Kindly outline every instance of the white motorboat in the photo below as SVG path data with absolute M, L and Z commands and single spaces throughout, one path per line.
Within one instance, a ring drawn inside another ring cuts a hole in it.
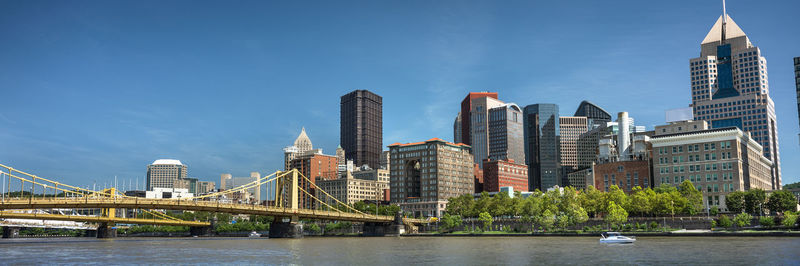
M 261 234 L 257 233 L 256 231 L 252 231 L 249 235 L 249 237 L 261 237 Z
M 601 243 L 633 243 L 637 240 L 634 238 L 621 235 L 619 232 L 608 232 L 601 234 L 600 244 Z

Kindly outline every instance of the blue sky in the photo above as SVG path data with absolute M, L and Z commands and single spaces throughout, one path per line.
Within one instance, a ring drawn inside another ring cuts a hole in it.
M 272 172 L 282 167 L 282 148 L 292 142 L 304 125 L 315 147 L 332 154 L 339 141 L 339 96 L 355 89 L 368 89 L 384 97 L 384 144 L 417 141 L 436 137 L 452 140 L 452 124 L 461 99 L 470 91 L 498 91 L 502 100 L 519 104 L 557 103 L 563 115 L 572 115 L 580 100 L 590 100 L 611 112 L 626 111 L 648 129 L 664 122 L 664 110 L 688 106 L 690 102 L 688 59 L 699 56 L 700 43 L 721 12 L 720 1 L 250 1 L 0 1 L 0 163 L 81 186 L 111 181 L 116 174 L 121 180 L 144 178 L 147 164 L 158 158 L 178 158 L 189 166 L 189 176 L 218 182 L 221 172 L 243 177 L 251 171 Z M 798 129 L 792 58 L 800 55 L 796 1 L 729 1 L 728 12 L 768 59 L 770 90 L 776 105 L 784 183 L 800 181 Z

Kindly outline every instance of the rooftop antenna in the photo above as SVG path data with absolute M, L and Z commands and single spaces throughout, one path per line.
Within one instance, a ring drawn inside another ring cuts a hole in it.
M 726 9 L 726 4 L 725 0 L 722 0 L 723 6 L 722 24 L 721 35 L 721 45 L 723 45 L 725 41 L 726 37 L 726 20 L 727 16 Z

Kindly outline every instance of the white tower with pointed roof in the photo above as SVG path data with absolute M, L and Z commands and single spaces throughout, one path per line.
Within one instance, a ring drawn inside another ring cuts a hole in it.
M 304 126 L 300 133 L 294 142 L 292 146 L 289 146 L 283 149 L 285 157 L 285 170 L 289 170 L 291 161 L 295 159 L 299 154 L 302 154 L 313 149 L 312 143 L 310 139 L 307 135 Z
M 707 121 L 712 128 L 736 127 L 750 134 L 763 148 L 764 156 L 773 161 L 772 178 L 772 189 L 781 189 L 780 162 L 778 143 L 777 124 L 774 103 L 769 95 L 769 86 L 766 61 L 759 48 L 753 45 L 747 35 L 727 13 L 723 6 L 723 14 L 718 18 L 701 43 L 700 57 L 690 59 L 690 76 L 692 107 L 694 119 Z
M 311 141 L 307 135 L 305 130 L 304 127 L 301 130 L 301 132 L 294 142 L 294 146 L 298 148 L 298 152 L 302 153 L 313 149 L 313 146 Z

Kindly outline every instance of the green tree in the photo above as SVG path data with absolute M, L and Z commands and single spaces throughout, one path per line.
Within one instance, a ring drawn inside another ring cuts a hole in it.
M 736 191 L 728 194 L 725 198 L 726 207 L 730 211 L 734 213 L 742 213 L 745 209 L 745 192 L 740 191 Z
M 797 222 L 798 215 L 796 213 L 789 211 L 788 211 L 784 213 L 784 215 L 783 219 L 781 223 L 783 226 L 791 228 L 794 227 Z
M 515 191 L 515 196 L 511 200 L 512 207 L 510 211 L 511 211 L 511 216 L 516 217 L 521 216 L 523 211 L 524 205 L 523 206 L 524 200 L 520 191 Z
M 719 208 L 716 206 L 712 206 L 709 210 L 709 214 L 712 216 L 717 216 L 719 213 Z
M 496 193 L 492 198 L 489 205 L 489 212 L 492 216 L 497 217 L 506 215 L 510 215 L 513 211 L 512 201 L 510 197 L 507 193 Z
M 460 216 L 465 217 L 472 217 L 473 209 L 475 202 L 471 194 L 465 194 L 458 197 L 451 198 L 446 208 L 446 212 L 451 214 Z
M 555 223 L 558 229 L 565 229 L 571 224 L 570 219 L 570 217 L 566 214 L 562 213 L 562 214 L 556 216 L 555 219 Z
M 481 212 L 478 219 L 482 224 L 482 228 L 485 232 L 491 225 L 493 220 L 491 215 L 487 212 Z
M 462 219 L 460 216 L 456 215 L 451 215 L 446 213 L 442 218 L 440 225 L 445 232 L 452 232 L 453 229 L 461 226 L 462 224 Z
M 653 204 L 652 202 L 655 198 L 655 193 L 650 188 L 644 189 L 638 186 L 634 187 L 631 196 L 630 194 L 631 204 L 631 213 L 636 213 L 641 216 L 652 213 L 653 208 Z
M 628 217 L 628 214 L 626 210 L 612 201 L 610 203 L 609 201 L 608 212 L 605 217 L 605 221 L 609 224 L 613 225 L 617 225 L 626 222 Z
M 682 196 L 686 199 L 686 202 L 682 212 L 686 214 L 693 215 L 697 214 L 702 208 L 702 192 L 696 189 L 696 188 L 690 180 L 685 180 L 679 185 L 678 190 Z
M 733 220 L 734 224 L 736 224 L 736 226 L 741 228 L 742 227 L 748 226 L 750 225 L 752 220 L 752 216 L 750 214 L 746 213 L 740 213 L 735 216 Z
M 320 233 L 321 229 L 321 227 L 315 223 L 310 223 L 312 224 L 307 224 L 309 225 L 305 227 L 305 230 L 312 234 L 316 234 Z
M 480 197 L 475 203 L 471 213 L 470 217 L 478 217 L 480 213 L 487 212 L 489 212 L 489 209 L 492 202 L 492 198 L 493 197 L 489 196 L 488 192 L 485 191 L 481 193 Z
M 776 224 L 773 218 L 774 217 L 764 216 L 760 218 L 759 219 L 759 223 L 761 226 L 768 227 L 772 227 Z
M 604 205 L 605 209 L 603 210 L 606 214 L 610 212 L 610 202 L 613 202 L 627 211 L 630 207 L 630 200 L 623 190 L 619 188 L 619 187 L 615 185 L 611 185 L 608 192 L 604 193 Z
M 580 196 L 580 203 L 587 213 L 593 217 L 595 217 L 600 213 L 604 212 L 603 197 L 603 193 L 598 190 L 592 186 L 588 186 Z
M 794 195 L 791 192 L 784 190 L 773 191 L 770 195 L 767 204 L 767 208 L 774 212 L 781 213 L 791 210 L 795 210 L 798 202 Z
M 548 210 L 546 210 L 539 215 L 541 216 L 536 217 L 536 223 L 538 224 L 546 230 L 548 230 L 552 228 L 555 222 L 555 216 L 552 211 Z
M 766 201 L 766 192 L 761 189 L 750 189 L 745 195 L 745 209 L 747 213 L 761 215 L 762 208 Z
M 719 219 L 718 218 L 718 223 L 717 223 L 720 227 L 729 228 L 733 225 L 733 222 L 725 215 L 721 215 Z

